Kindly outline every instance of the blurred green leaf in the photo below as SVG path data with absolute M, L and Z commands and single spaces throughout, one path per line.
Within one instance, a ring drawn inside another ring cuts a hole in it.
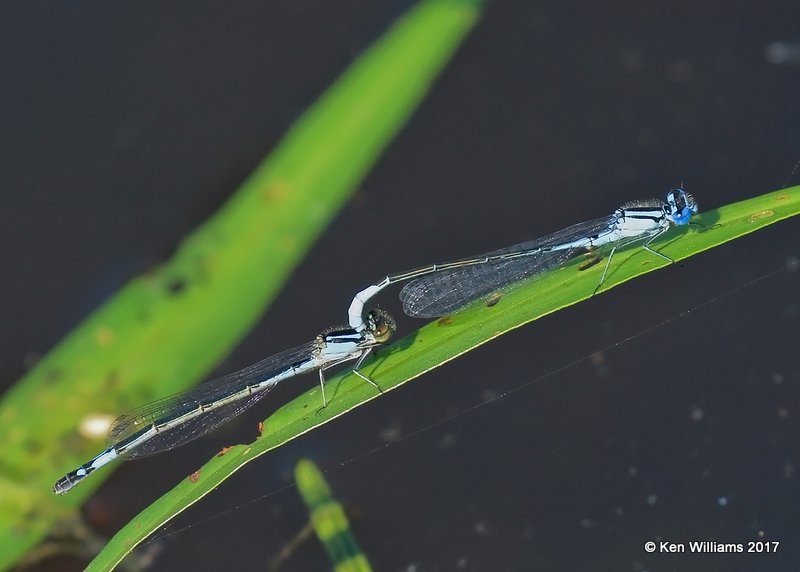
M 479 304 L 429 324 L 381 351 L 360 370 L 377 382 L 385 393 L 507 332 L 560 309 L 592 297 L 604 265 L 599 264 L 583 271 L 577 270 L 582 261 L 578 257 L 570 263 L 504 295 L 500 301 L 490 307 Z M 214 458 L 142 512 L 119 532 L 99 555 L 91 569 L 105 569 L 117 562 L 137 544 L 171 519 L 217 487 L 222 482 L 253 459 L 380 396 L 374 389 L 352 373 L 344 372 L 329 380 L 327 386 L 328 406 L 320 410 L 321 398 L 318 385 L 280 408 L 265 421 L 263 435 L 252 444 L 234 446 L 223 455 Z M 677 262 L 784 219 L 800 214 L 800 187 L 792 187 L 702 213 L 692 219 L 709 227 L 706 231 L 695 227 L 675 227 L 652 246 Z M 636 277 L 669 265 L 666 261 L 645 251 L 637 244 L 617 253 L 601 293 Z
M 103 447 L 102 440 L 82 437 L 77 429 L 82 419 L 95 413 L 116 415 L 139 404 L 182 390 L 201 379 L 253 326 L 293 269 L 409 117 L 479 15 L 478 3 L 462 0 L 425 0 L 361 56 L 291 129 L 280 144 L 211 219 L 187 238 L 170 261 L 129 283 L 58 344 L 0 401 L 0 447 L 4 451 L 0 466 L 0 569 L 6 569 L 45 535 L 57 519 L 72 514 L 109 472 L 101 471 L 66 496 L 56 497 L 49 491 L 55 479 L 89 459 Z
M 308 459 L 300 459 L 295 468 L 295 480 L 299 492 L 309 511 L 312 524 L 318 538 L 325 549 L 335 572 L 368 572 L 372 570 L 366 557 L 359 547 L 350 527 L 344 508 L 333 496 L 330 488 L 323 475 L 314 463 Z

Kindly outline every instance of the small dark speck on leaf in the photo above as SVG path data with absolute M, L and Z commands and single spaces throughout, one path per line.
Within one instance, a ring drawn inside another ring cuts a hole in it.
M 45 377 L 48 382 L 56 382 L 64 377 L 63 370 L 56 368 L 51 368 L 46 370 Z
M 35 523 L 44 516 L 40 510 L 34 508 L 26 510 L 22 513 L 22 518 L 27 524 L 31 524 Z
M 31 439 L 27 439 L 22 443 L 22 447 L 29 455 L 35 455 L 41 452 L 44 448 L 43 444 L 37 440 Z
M 182 278 L 176 278 L 169 281 L 167 285 L 168 292 L 172 295 L 178 295 L 184 291 L 187 285 L 186 281 Z
M 497 292 L 490 294 L 485 303 L 486 307 L 492 307 L 499 303 L 502 298 L 502 294 Z
M 120 381 L 120 377 L 117 371 L 111 370 L 105 377 L 105 382 L 106 386 L 112 388 L 118 386 Z

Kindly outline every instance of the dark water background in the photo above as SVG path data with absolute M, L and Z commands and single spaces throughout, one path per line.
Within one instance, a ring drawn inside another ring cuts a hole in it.
M 202 520 L 287 485 L 295 460 L 309 455 L 323 467 L 337 495 L 350 508 L 354 532 L 377 570 L 517 570 L 800 570 L 800 510 L 798 504 L 800 277 L 788 269 L 449 422 L 442 419 L 564 366 L 750 282 L 800 256 L 799 222 L 793 219 L 619 288 L 511 333 L 248 466 L 167 530 L 191 527 L 148 546 L 160 550 L 152 570 L 262 570 L 308 518 L 293 488 L 206 522 Z M 775 42 L 800 50 L 800 5 L 796 2 L 505 2 L 495 2 L 423 105 L 294 275 L 263 320 L 218 370 L 228 372 L 302 341 L 341 318 L 352 293 L 388 271 L 501 247 L 604 214 L 631 198 L 658 196 L 681 181 L 708 209 L 782 187 L 800 158 L 800 62 L 784 62 L 766 47 Z M 5 5 L 0 20 L 2 91 L 0 150 L 0 382 L 7 386 L 24 373 L 26 360 L 45 351 L 127 280 L 168 256 L 181 238 L 214 212 L 309 103 L 412 2 L 294 2 L 218 4 Z M 224 445 L 251 435 L 255 420 L 315 381 L 311 377 L 282 388 L 240 424 L 173 453 L 121 466 L 89 503 L 86 513 L 102 534 L 110 534 Z M 746 542 L 760 537 L 781 542 L 778 555 L 646 555 L 645 540 Z M 329 565 L 319 544 L 309 540 L 282 569 L 323 571 Z M 81 569 L 82 561 L 63 558 L 45 569 Z M 406 320 L 404 332 L 421 324 Z

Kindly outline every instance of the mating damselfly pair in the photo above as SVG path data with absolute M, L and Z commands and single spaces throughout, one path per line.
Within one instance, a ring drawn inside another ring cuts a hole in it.
M 359 371 L 360 365 L 371 352 L 389 340 L 396 328 L 393 318 L 381 309 L 371 309 L 364 318 L 364 309 L 377 294 L 390 285 L 406 282 L 400 293 L 405 313 L 413 317 L 439 317 L 456 311 L 482 297 L 522 281 L 537 277 L 583 252 L 605 246 L 611 247 L 597 290 L 604 284 L 615 251 L 632 243 L 641 242 L 643 249 L 672 263 L 670 258 L 651 248 L 651 243 L 674 226 L 686 226 L 698 208 L 693 197 L 680 187 L 667 192 L 665 200 L 655 199 L 632 201 L 621 206 L 608 216 L 573 225 L 550 235 L 478 256 L 441 263 L 389 275 L 355 295 L 348 309 L 348 326 L 326 330 L 310 342 L 274 355 L 240 371 L 213 380 L 182 393 L 144 405 L 119 417 L 110 428 L 107 449 L 86 463 L 65 475 L 54 484 L 53 491 L 58 494 L 66 493 L 97 469 L 118 458 L 132 459 L 164 452 L 202 436 L 252 406 L 281 381 L 305 373 L 318 372 L 324 408 L 326 404 L 324 384 L 326 370 L 354 360 L 353 372 L 380 392 L 380 385 Z

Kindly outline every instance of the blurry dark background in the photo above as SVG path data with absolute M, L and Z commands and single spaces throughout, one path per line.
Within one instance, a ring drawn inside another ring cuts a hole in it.
M 800 570 L 800 515 L 798 507 L 800 277 L 790 268 L 741 290 L 735 289 L 800 258 L 799 223 L 792 219 L 636 281 L 517 330 L 254 462 L 181 517 L 145 550 L 158 553 L 151 569 L 262 570 L 308 519 L 294 488 L 215 518 L 217 514 L 288 485 L 293 464 L 301 455 L 316 459 L 347 508 L 361 545 L 377 570 Z M 706 209 L 800 182 L 790 175 L 800 156 L 800 5 L 796 2 L 494 2 L 422 107 L 309 255 L 259 325 L 217 370 L 229 372 L 308 339 L 330 324 L 342 321 L 352 293 L 387 272 L 500 247 L 606 214 L 628 199 L 659 196 L 681 181 Z M 169 256 L 180 239 L 213 213 L 317 95 L 412 2 L 167 3 L 4 5 L 0 19 L 2 94 L 0 144 L 0 383 L 7 387 L 78 322 L 130 278 Z M 87 519 L 108 536 L 225 444 L 253 436 L 255 421 L 315 381 L 311 376 L 280 388 L 240 424 L 166 455 L 122 465 L 86 506 Z M 662 539 L 674 542 L 780 540 L 778 555 L 647 555 L 643 542 Z M 323 548 L 309 540 L 282 568 L 286 570 L 327 570 Z M 558 373 L 448 422 L 445 418 L 558 369 Z M 717 301 L 608 350 L 597 351 L 718 297 Z M 85 562 L 62 557 L 46 569 L 80 569 Z M 396 309 L 394 291 L 380 302 Z M 404 319 L 405 334 L 422 324 Z

